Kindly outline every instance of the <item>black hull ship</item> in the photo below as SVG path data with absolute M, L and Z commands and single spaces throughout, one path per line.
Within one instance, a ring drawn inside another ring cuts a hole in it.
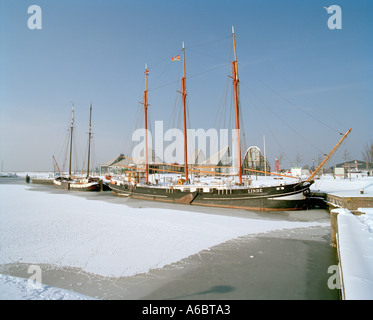
M 265 211 L 290 210 L 299 210 L 308 208 L 308 202 L 309 188 L 313 182 L 303 181 L 291 184 L 266 187 L 251 187 L 247 188 L 233 187 L 232 188 L 226 187 L 222 188 L 214 186 L 182 185 L 182 186 L 177 185 L 168 187 L 144 186 L 112 180 L 109 186 L 114 193 L 120 196 L 125 196 L 138 199 L 195 205 L 217 207 L 236 208 Z
M 77 191 L 100 191 L 101 189 L 100 180 L 101 179 L 89 176 L 90 158 L 91 129 L 92 109 L 92 103 L 90 109 L 89 137 L 88 150 L 88 162 L 87 175 L 84 177 L 80 176 L 74 177 L 71 173 L 71 168 L 72 152 L 74 121 L 74 106 L 73 104 L 72 111 L 70 130 L 70 153 L 69 172 L 69 176 L 63 176 L 60 171 L 55 158 L 53 157 L 54 162 L 59 172 L 59 176 L 53 180 L 53 185 L 57 188 L 68 190 Z
M 182 80 L 182 94 L 184 121 L 184 167 L 183 178 L 179 177 L 177 183 L 161 184 L 153 184 L 149 182 L 149 174 L 147 132 L 147 119 L 148 97 L 147 81 L 148 71 L 146 65 L 145 70 L 144 110 L 145 120 L 145 169 L 135 168 L 136 172 L 129 170 L 126 177 L 113 178 L 108 186 L 116 195 L 139 199 L 194 205 L 230 208 L 238 208 L 263 211 L 296 210 L 307 209 L 310 199 L 310 186 L 314 183 L 313 178 L 339 146 L 352 129 L 347 132 L 307 180 L 300 180 L 294 177 L 296 182 L 287 183 L 273 180 L 272 186 L 259 186 L 251 185 L 249 179 L 245 186 L 242 177 L 243 167 L 241 163 L 240 124 L 239 118 L 238 77 L 238 70 L 234 31 L 232 27 L 234 54 L 235 59 L 232 63 L 232 74 L 234 94 L 235 114 L 237 137 L 237 157 L 238 163 L 235 175 L 239 178 L 237 183 L 231 183 L 227 180 L 225 185 L 218 185 L 211 183 L 203 184 L 190 182 L 188 174 L 189 168 L 187 158 L 186 100 L 185 51 L 183 44 L 183 56 L 184 76 Z M 140 179 L 139 176 L 145 173 L 145 177 Z M 199 174 L 196 170 L 191 171 Z M 178 61 L 181 56 L 177 56 Z M 280 176 L 284 175 L 274 174 Z
M 66 177 L 56 177 L 58 178 L 54 179 L 53 183 L 56 188 L 59 188 L 67 190 L 78 191 L 100 191 L 100 182 L 98 178 L 85 178 L 79 177 L 75 178 L 71 177 L 70 178 Z

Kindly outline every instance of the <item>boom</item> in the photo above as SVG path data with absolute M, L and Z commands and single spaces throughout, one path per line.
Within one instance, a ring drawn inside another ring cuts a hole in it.
M 330 157 L 331 157 L 341 144 L 351 131 L 352 129 L 350 128 L 343 136 L 340 140 L 335 146 L 332 150 L 325 158 L 316 169 L 312 174 L 306 181 L 311 181 L 312 179 L 316 174 L 324 165 Z

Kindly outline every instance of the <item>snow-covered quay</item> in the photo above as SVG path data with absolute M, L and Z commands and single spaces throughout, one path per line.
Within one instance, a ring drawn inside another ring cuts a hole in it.
M 359 211 L 365 214 L 360 215 L 354 215 L 349 210 L 343 209 L 332 209 L 338 212 L 337 218 L 338 222 L 337 247 L 339 259 L 339 269 L 341 290 L 343 299 L 351 300 L 360 299 L 366 299 L 373 300 L 373 208 L 359 208 Z
M 373 299 L 373 200 L 368 200 L 371 204 L 369 208 L 358 208 L 359 215 L 354 214 L 345 208 L 341 207 L 333 210 L 337 215 L 337 233 L 336 237 L 339 262 L 340 284 L 341 288 L 342 298 L 350 300 L 357 299 Z M 332 177 L 325 177 L 321 180 L 316 182 L 314 188 L 320 188 L 323 192 L 343 198 L 351 199 L 361 197 L 373 199 L 373 177 L 346 179 L 335 179 Z

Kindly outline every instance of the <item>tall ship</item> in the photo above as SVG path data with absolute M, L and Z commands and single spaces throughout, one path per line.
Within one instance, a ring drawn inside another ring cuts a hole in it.
M 58 166 L 56 159 L 53 157 L 54 162 L 58 170 L 59 176 L 53 180 L 53 185 L 58 188 L 69 190 L 82 191 L 100 191 L 100 182 L 99 178 L 92 177 L 89 175 L 90 169 L 90 149 L 92 134 L 91 128 L 92 116 L 92 103 L 90 107 L 89 133 L 88 152 L 88 156 L 87 169 L 86 176 L 76 176 L 72 175 L 72 162 L 73 142 L 74 120 L 74 104 L 72 107 L 71 120 L 69 133 L 70 137 L 70 141 L 69 146 L 70 150 L 69 157 L 69 172 L 67 176 L 62 174 Z
M 182 176 L 174 183 L 167 182 L 149 181 L 149 173 L 147 133 L 148 124 L 147 120 L 148 98 L 148 70 L 145 66 L 145 89 L 144 93 L 145 145 L 144 153 L 145 159 L 145 170 L 129 170 L 125 177 L 112 178 L 109 187 L 116 195 L 140 199 L 195 205 L 217 207 L 236 208 L 265 211 L 294 210 L 307 209 L 309 200 L 310 187 L 314 182 L 313 178 L 352 130 L 350 128 L 333 149 L 320 164 L 316 170 L 305 180 L 298 180 L 289 183 L 281 180 L 273 180 L 273 185 L 267 186 L 259 186 L 244 184 L 242 175 L 244 170 L 242 164 L 240 134 L 240 120 L 238 87 L 239 85 L 238 68 L 234 28 L 232 26 L 232 33 L 234 53 L 234 59 L 232 63 L 232 74 L 234 99 L 237 152 L 237 158 L 238 162 L 235 175 L 239 178 L 237 183 L 210 183 L 190 182 L 187 154 L 186 95 L 185 48 L 183 43 L 182 53 L 183 59 L 183 76 L 181 80 L 182 93 L 184 138 L 184 163 Z

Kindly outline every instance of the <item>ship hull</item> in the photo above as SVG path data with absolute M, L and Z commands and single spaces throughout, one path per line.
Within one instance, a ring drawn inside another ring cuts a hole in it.
M 216 207 L 236 208 L 252 210 L 268 211 L 287 210 L 301 210 L 307 208 L 309 200 L 309 188 L 312 182 L 302 182 L 280 186 L 260 187 L 256 188 L 252 187 L 244 188 L 220 189 L 212 187 L 206 188 L 197 188 L 190 186 L 183 186 L 183 188 L 169 188 L 138 186 L 133 186 L 129 184 L 118 185 L 114 184 L 109 185 L 111 189 L 115 194 L 140 199 L 196 205 Z
M 116 194 L 120 196 L 125 196 L 137 199 L 151 200 L 156 201 L 169 202 L 185 204 L 190 204 L 194 199 L 197 195 L 196 191 L 193 192 L 189 190 L 187 191 L 183 191 L 178 189 L 149 187 L 134 186 L 127 184 L 119 185 L 113 184 L 109 184 L 110 189 Z
M 300 183 L 283 186 L 276 186 L 257 188 L 238 189 L 226 190 L 213 190 L 209 193 L 199 193 L 192 203 L 194 205 L 198 205 L 218 207 L 235 208 L 265 211 L 290 210 L 299 210 L 306 209 L 308 205 L 308 197 L 310 184 L 304 185 Z
M 58 188 L 67 190 L 76 191 L 100 191 L 100 183 L 94 180 L 92 181 L 83 181 L 83 182 L 64 179 L 58 179 L 58 178 L 53 181 L 53 185 Z

